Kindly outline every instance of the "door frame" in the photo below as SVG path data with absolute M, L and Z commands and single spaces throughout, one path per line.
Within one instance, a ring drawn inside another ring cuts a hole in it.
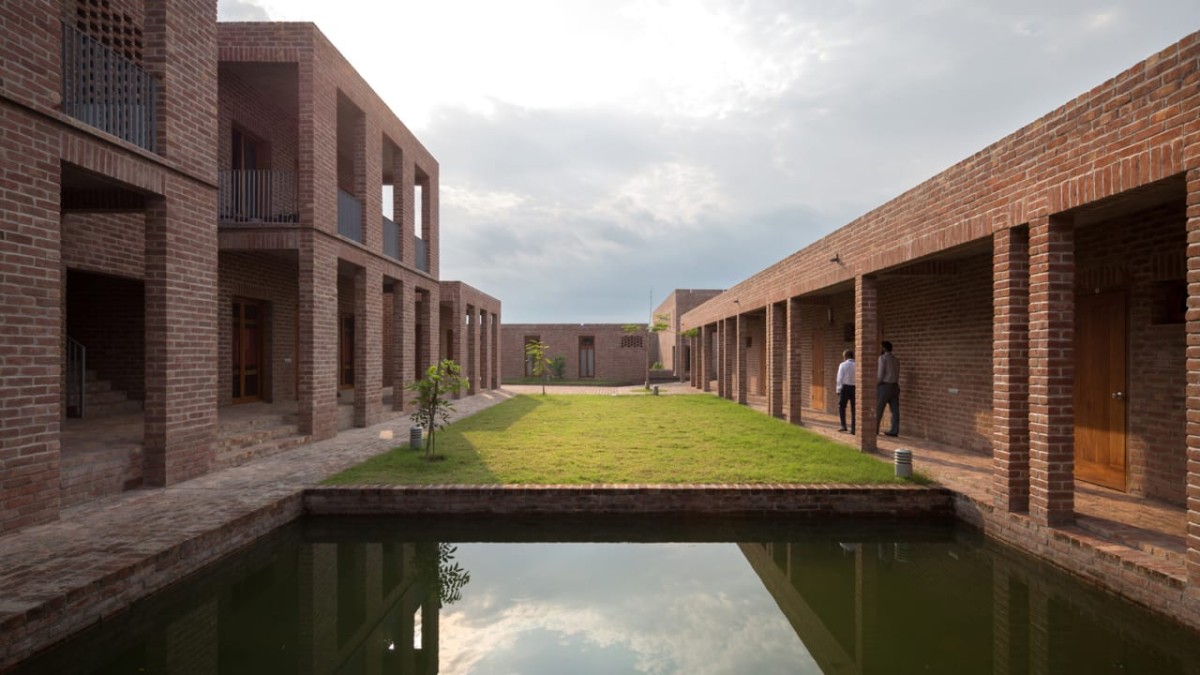
M 256 395 L 246 395 L 244 364 L 237 374 L 230 375 L 238 380 L 240 396 L 233 396 L 232 404 L 240 404 L 265 400 L 266 381 L 265 352 L 264 345 L 266 301 L 236 296 L 231 298 L 231 308 L 241 308 L 231 328 L 230 357 L 231 355 L 231 366 L 242 361 L 240 353 L 242 348 L 245 325 L 245 308 L 252 305 L 258 309 L 256 346 L 258 386 Z

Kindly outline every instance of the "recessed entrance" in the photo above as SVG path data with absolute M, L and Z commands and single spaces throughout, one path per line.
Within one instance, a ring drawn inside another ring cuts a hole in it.
M 1126 487 L 1126 404 L 1127 380 L 1126 296 L 1123 291 L 1078 296 L 1076 305 L 1075 430 L 1075 477 L 1081 480 L 1124 491 Z

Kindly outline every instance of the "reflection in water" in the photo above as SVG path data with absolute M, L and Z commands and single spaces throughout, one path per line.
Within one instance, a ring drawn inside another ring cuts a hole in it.
M 1200 673 L 1200 641 L 1194 633 L 1078 583 L 1045 565 L 951 528 L 829 527 L 773 522 L 676 523 L 653 531 L 572 523 L 484 522 L 432 532 L 410 522 L 336 520 L 287 527 L 215 569 L 157 596 L 17 670 L 28 673 L 855 673 Z M 536 543 L 549 538 L 575 543 Z

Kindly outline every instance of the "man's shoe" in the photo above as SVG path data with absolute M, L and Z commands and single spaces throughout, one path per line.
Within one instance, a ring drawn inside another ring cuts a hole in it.
M 890 437 L 898 437 L 898 433 L 886 432 L 884 432 L 884 435 Z
M 838 431 L 843 432 L 847 432 L 847 428 L 845 427 L 840 427 L 838 430 Z

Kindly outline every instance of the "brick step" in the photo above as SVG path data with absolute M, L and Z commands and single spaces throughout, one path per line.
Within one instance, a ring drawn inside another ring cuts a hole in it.
M 108 495 L 117 494 L 140 485 L 143 448 L 140 444 L 117 445 L 80 452 L 64 453 L 60 470 L 61 508 L 67 508 Z
M 308 443 L 312 437 L 303 433 L 290 436 L 282 437 L 247 447 L 219 450 L 214 465 L 214 470 L 239 466 L 255 460 L 282 453 Z
M 93 405 L 100 405 L 125 401 L 130 400 L 126 392 L 117 390 L 108 389 L 101 391 L 87 394 L 86 401 L 89 407 Z
M 231 433 L 226 429 L 221 429 L 218 441 L 218 454 L 226 451 L 249 447 L 270 441 L 298 434 L 298 429 L 296 425 L 279 424 L 279 420 L 274 420 L 274 426 L 268 426 L 256 427 Z
M 85 411 L 85 417 L 92 418 L 104 417 L 135 413 L 143 410 L 142 402 L 126 398 L 122 398 L 115 401 L 99 403 L 88 399 Z
M 218 417 L 219 435 L 227 436 L 264 429 L 297 424 L 297 415 L 293 413 L 283 415 L 273 414 L 266 414 L 241 418 L 232 418 L 225 416 Z

